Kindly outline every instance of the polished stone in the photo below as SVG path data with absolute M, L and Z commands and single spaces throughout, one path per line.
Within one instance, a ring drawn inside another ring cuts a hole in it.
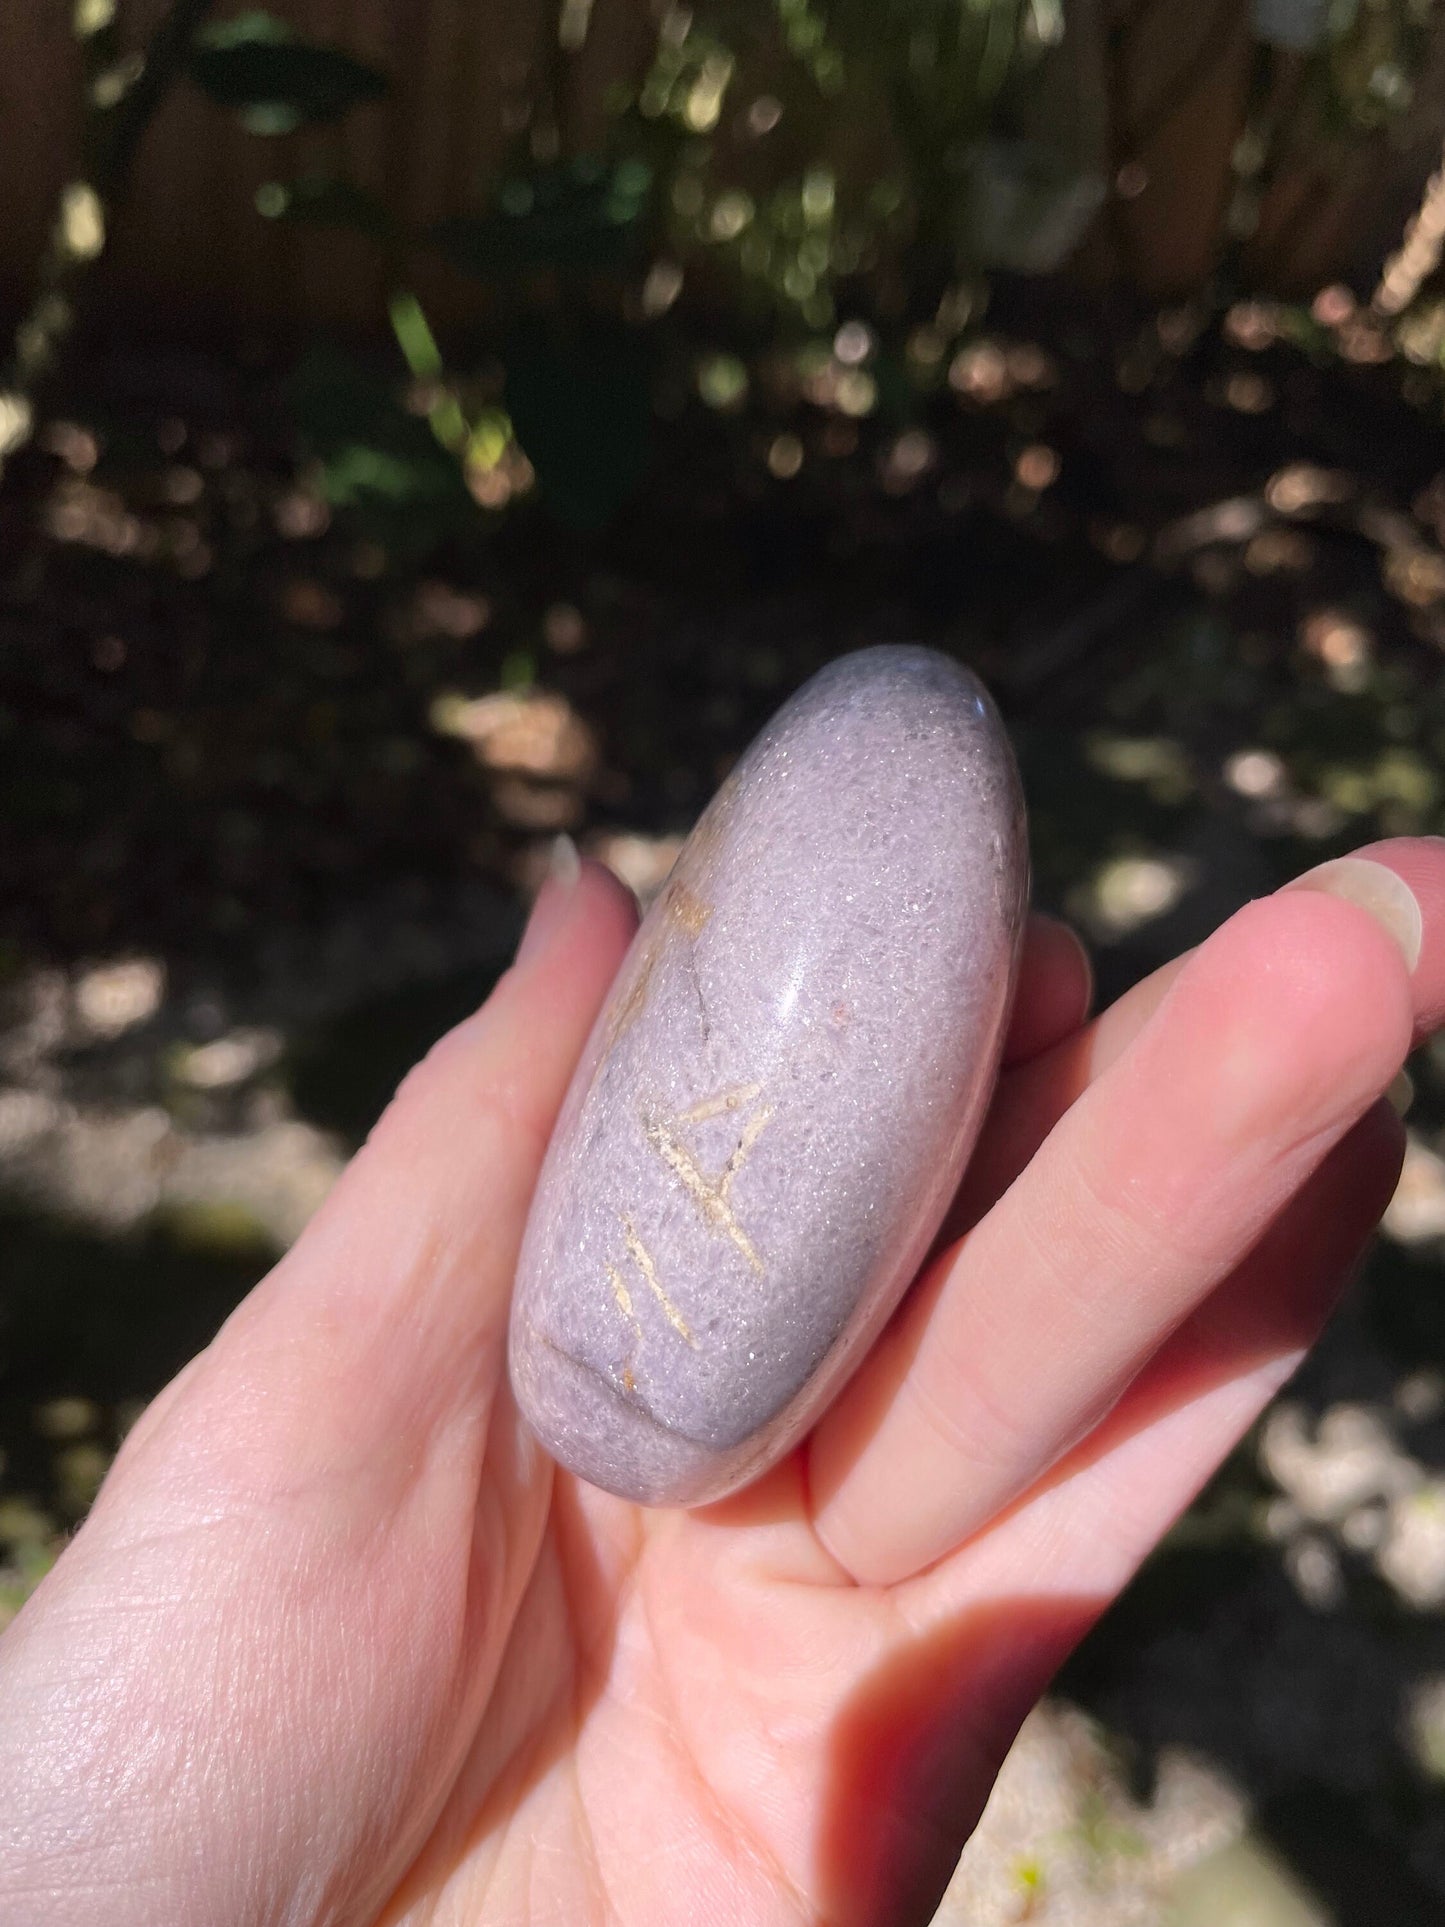
M 972 674 L 930 649 L 882 646 L 838 659 L 803 686 L 756 739 L 705 812 L 638 932 L 581 1060 L 546 1158 L 522 1247 L 510 1333 L 511 1380 L 526 1419 L 556 1459 L 592 1483 L 642 1502 L 694 1504 L 719 1497 L 757 1475 L 795 1444 L 861 1359 L 925 1256 L 967 1160 L 995 1079 L 1028 890 L 1024 810 L 1011 748 L 991 703 Z

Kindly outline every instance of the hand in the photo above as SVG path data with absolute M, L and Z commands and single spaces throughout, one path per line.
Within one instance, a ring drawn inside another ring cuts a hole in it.
M 1020 1719 L 1067 1654 L 1312 1342 L 1392 1190 L 1403 1134 L 1381 1098 L 1415 1037 L 1445 1016 L 1445 847 L 1401 840 L 1369 853 L 1411 888 L 1365 868 L 1336 873 L 1342 888 L 1376 881 L 1375 914 L 1316 887 L 1258 901 L 1086 1028 L 1088 966 L 1060 925 L 1032 925 L 1004 1079 L 948 1237 L 863 1368 L 805 1447 L 747 1493 L 697 1513 L 636 1510 L 560 1474 L 528 1440 L 509 1397 L 504 1366 L 508 1295 L 528 1198 L 569 1073 L 634 926 L 630 898 L 599 868 L 546 886 L 518 961 L 488 1002 L 414 1072 L 302 1240 L 140 1419 L 78 1537 L 0 1645 L 0 1919 L 43 1927 L 260 1927 L 260 1923 L 871 1923 L 927 1920 Z

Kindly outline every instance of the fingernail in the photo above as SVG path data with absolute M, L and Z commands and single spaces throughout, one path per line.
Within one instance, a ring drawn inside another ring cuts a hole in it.
M 569 835 L 561 834 L 554 841 L 551 849 L 548 873 L 534 902 L 514 962 L 521 964 L 540 954 L 547 947 L 566 913 L 581 877 L 581 860 L 574 841 Z
M 1423 918 L 1417 898 L 1396 872 L 1371 859 L 1349 856 L 1324 863 L 1296 880 L 1286 888 L 1310 889 L 1337 896 L 1367 911 L 1399 948 L 1411 973 L 1419 961 L 1423 938 Z

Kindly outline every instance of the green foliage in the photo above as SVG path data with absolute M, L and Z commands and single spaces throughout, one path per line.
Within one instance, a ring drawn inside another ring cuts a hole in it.
M 430 237 L 452 264 L 483 278 L 505 278 L 547 270 L 564 274 L 621 268 L 634 253 L 653 187 L 652 169 L 636 156 L 611 163 L 585 153 L 569 161 L 512 173 L 499 182 L 484 213 L 446 221 Z
M 364 365 L 337 352 L 317 348 L 303 359 L 289 382 L 287 400 L 306 449 L 316 463 L 323 495 L 332 506 L 349 509 L 359 524 L 403 552 L 412 544 L 433 541 L 450 526 L 463 527 L 475 512 L 456 462 L 431 432 L 426 420 L 406 411 L 389 386 Z
M 664 21 L 654 63 L 628 107 L 621 132 L 650 146 L 669 182 L 670 242 L 679 254 L 722 263 L 739 291 L 805 328 L 826 326 L 851 281 L 898 282 L 922 308 L 932 304 L 952 274 L 1000 266 L 1033 271 L 1055 267 L 1081 236 L 1103 187 L 1075 150 L 1074 130 L 1065 126 L 1047 143 L 1022 136 L 1029 91 L 1062 30 L 1062 17 L 1033 0 L 840 0 L 826 11 L 803 0 L 777 0 L 773 19 L 714 3 Z
M 294 42 L 294 32 L 286 22 L 264 10 L 254 9 L 210 25 L 196 35 L 194 45 L 198 51 L 230 52 L 260 46 L 279 46 Z
M 1338 135 L 1385 128 L 1408 108 L 1413 98 L 1415 77 L 1425 56 L 1435 8 L 1432 0 L 1328 0 L 1325 35 L 1315 60 L 1325 127 Z
M 336 48 L 299 41 L 284 21 L 258 10 L 204 29 L 193 41 L 189 68 L 192 79 L 214 102 L 238 112 L 249 131 L 265 135 L 286 134 L 305 124 L 336 120 L 363 102 L 378 98 L 386 91 L 386 76 Z
M 352 231 L 383 247 L 395 265 L 431 252 L 486 289 L 475 350 L 503 369 L 506 412 L 448 366 L 415 295 L 395 297 L 391 316 L 411 377 L 428 390 L 414 414 L 327 444 L 328 492 L 350 506 L 435 497 L 439 460 L 461 471 L 477 500 L 494 507 L 528 485 L 477 487 L 505 458 L 534 473 L 542 500 L 565 522 L 589 527 L 617 513 L 645 467 L 656 373 L 669 366 L 710 409 L 734 414 L 764 395 L 753 354 L 822 352 L 839 321 L 855 315 L 871 332 L 870 365 L 847 376 L 843 411 L 906 426 L 913 409 L 908 345 L 921 329 L 941 367 L 994 273 L 1049 275 L 1067 261 L 1104 204 L 1106 159 L 1093 148 L 1064 6 L 1054 0 L 703 0 L 662 10 L 646 68 L 612 90 L 610 127 L 585 150 L 569 137 L 566 108 L 576 44 L 550 45 L 538 66 L 526 122 L 497 177 L 481 184 L 477 206 L 416 232 L 371 191 L 335 172 L 264 184 L 257 209 L 271 220 Z M 385 90 L 385 77 L 336 48 L 305 42 L 278 13 L 249 10 L 200 32 L 191 45 L 190 74 L 209 95 L 263 135 L 336 119 Z M 1322 0 L 1317 40 L 1297 50 L 1300 111 L 1317 131 L 1369 134 L 1407 105 L 1430 25 L 1426 0 Z M 1273 148 L 1290 133 L 1263 113 L 1241 140 L 1235 229 L 1248 233 Z M 1174 77 L 1163 101 L 1141 102 L 1127 139 L 1163 122 L 1190 90 Z M 1036 91 L 1050 79 L 1058 113 L 1041 121 Z M 1285 15 L 1261 36 L 1297 31 Z
M 652 410 L 652 359 L 646 338 L 616 322 L 599 319 L 574 334 L 546 336 L 520 332 L 508 345 L 506 357 L 506 402 L 517 437 L 535 469 L 544 502 L 560 520 L 582 529 L 606 523 L 629 499 L 646 466 Z
M 443 375 L 444 367 L 441 352 L 418 300 L 410 293 L 399 293 L 390 302 L 390 315 L 394 334 L 412 375 L 422 381 L 437 381 Z

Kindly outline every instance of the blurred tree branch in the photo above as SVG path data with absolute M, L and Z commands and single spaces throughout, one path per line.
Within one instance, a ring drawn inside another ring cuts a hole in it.
M 138 145 L 171 85 L 184 69 L 194 38 L 214 4 L 214 0 L 174 0 L 171 9 L 154 30 L 133 83 L 128 86 L 109 113 L 97 121 L 96 165 L 116 192 L 125 186 Z
M 111 210 L 124 195 L 141 141 L 172 84 L 184 71 L 195 38 L 215 0 L 174 0 L 142 50 L 126 52 L 120 36 L 116 0 L 74 0 L 73 29 L 82 46 L 84 99 L 84 178 L 68 182 L 61 192 L 48 244 L 37 271 L 35 296 L 15 333 L 13 363 L 17 421 L 32 422 L 35 395 L 53 370 L 75 319 L 75 292 L 87 269 L 104 252 Z M 12 434 L 4 452 L 13 452 L 24 436 Z

